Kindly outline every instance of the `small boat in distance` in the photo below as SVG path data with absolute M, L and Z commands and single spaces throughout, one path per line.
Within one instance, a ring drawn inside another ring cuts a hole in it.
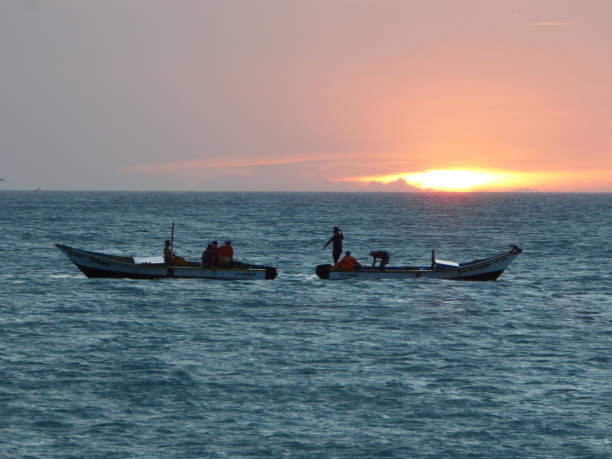
M 495 281 L 510 264 L 523 250 L 512 244 L 512 249 L 502 254 L 487 258 L 459 264 L 454 262 L 438 260 L 432 255 L 432 265 L 427 267 L 404 266 L 400 267 L 386 267 L 382 272 L 379 268 L 363 267 L 349 271 L 343 271 L 335 269 L 330 264 L 324 264 L 316 266 L 316 274 L 322 279 L 401 279 L 424 278 L 476 281 Z
M 89 278 L 121 278 L 144 279 L 173 278 L 188 278 L 238 280 L 271 280 L 277 278 L 277 271 L 274 267 L 235 262 L 232 267 L 203 267 L 201 263 L 185 261 L 184 264 L 170 265 L 163 263 L 136 263 L 133 257 L 113 255 L 83 250 L 59 244 L 54 245 Z

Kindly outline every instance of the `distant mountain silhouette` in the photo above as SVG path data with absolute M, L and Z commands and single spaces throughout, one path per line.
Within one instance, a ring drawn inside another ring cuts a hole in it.
M 373 191 L 408 191 L 412 192 L 417 191 L 423 191 L 418 188 L 408 184 L 403 178 L 399 178 L 393 182 L 387 183 L 383 183 L 375 181 L 369 182 L 367 185 L 368 190 Z
M 539 191 L 531 188 L 525 187 L 521 187 L 523 188 L 519 188 L 509 191 L 512 192 L 537 192 Z

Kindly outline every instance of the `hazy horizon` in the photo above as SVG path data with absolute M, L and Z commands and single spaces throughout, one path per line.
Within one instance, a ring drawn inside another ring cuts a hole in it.
M 76 193 L 80 192 L 121 193 L 127 192 L 142 193 L 389 193 L 398 194 L 402 193 L 415 194 L 476 194 L 480 193 L 485 194 L 612 194 L 612 191 L 541 191 L 533 189 L 526 190 L 486 191 L 481 190 L 461 191 L 433 190 L 434 189 L 418 190 L 411 190 L 413 189 L 395 191 L 384 189 L 369 189 L 365 188 L 357 190 L 292 190 L 288 189 L 284 190 L 248 189 L 220 190 L 172 189 L 159 190 L 159 189 L 91 189 L 47 189 L 41 188 L 41 190 L 25 188 L 0 188 L 0 193 L 5 192 L 57 192 Z

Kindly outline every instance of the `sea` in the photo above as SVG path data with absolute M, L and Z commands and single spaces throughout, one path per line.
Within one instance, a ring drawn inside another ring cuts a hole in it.
M 70 192 L 4 190 L 0 194 L 3 266 L 0 272 L 0 457 L 13 458 L 475 458 L 612 458 L 612 194 L 498 193 Z M 209 242 L 231 240 L 237 260 L 277 267 L 279 276 L 269 281 L 87 279 L 53 244 L 60 243 L 87 250 L 148 258 L 160 257 L 173 225 L 176 254 L 197 260 Z M 383 249 L 391 253 L 390 265 L 429 265 L 432 249 L 438 258 L 461 262 L 503 253 L 514 243 L 524 250 L 496 282 L 463 282 L 428 279 L 329 281 L 315 276 L 315 265 L 331 262 L 331 248 L 322 249 L 336 225 L 344 231 L 344 245 L 361 263 L 370 264 L 369 251 Z

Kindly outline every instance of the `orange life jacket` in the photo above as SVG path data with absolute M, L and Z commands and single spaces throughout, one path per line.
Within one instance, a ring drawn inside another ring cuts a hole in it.
M 224 245 L 219 248 L 217 253 L 220 260 L 227 257 L 228 258 L 232 258 L 233 256 L 233 250 L 231 245 L 227 244 L 225 245 Z
M 347 255 L 341 259 L 335 267 L 339 270 L 345 271 L 349 271 L 353 270 L 353 269 L 358 262 L 356 259 L 349 255 Z

